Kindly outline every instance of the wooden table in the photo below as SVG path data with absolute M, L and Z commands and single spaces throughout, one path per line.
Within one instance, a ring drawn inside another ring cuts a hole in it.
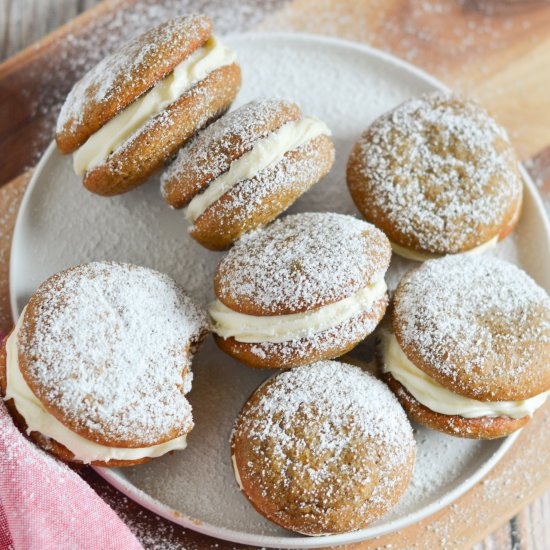
M 338 36 L 375 45 L 421 66 L 453 86 L 479 98 L 509 130 L 518 151 L 550 203 L 550 3 L 532 0 L 443 0 L 439 2 L 387 0 L 275 0 L 232 3 L 221 0 L 163 0 L 160 7 L 147 0 L 104 0 L 91 12 L 0 66 L 0 149 L 3 166 L 0 193 L 0 330 L 8 330 L 10 322 L 7 294 L 7 268 L 14 217 L 28 177 L 23 169 L 32 167 L 50 138 L 52 126 L 60 102 L 78 75 L 97 58 L 113 47 L 121 33 L 131 33 L 143 26 L 145 21 L 169 17 L 172 13 L 201 10 L 214 16 L 223 33 L 244 30 L 296 30 Z M 470 547 L 498 525 L 502 525 L 474 547 L 517 550 L 550 548 L 550 492 L 545 492 L 530 504 L 525 505 L 550 484 L 550 409 L 548 405 L 504 461 L 486 480 L 450 508 L 399 534 L 353 548 L 447 548 Z M 85 10 L 98 4 L 98 0 L 0 0 L 0 60 L 10 57 Z M 140 509 L 120 495 L 87 468 L 80 472 L 132 527 L 146 548 L 236 548 L 176 527 Z

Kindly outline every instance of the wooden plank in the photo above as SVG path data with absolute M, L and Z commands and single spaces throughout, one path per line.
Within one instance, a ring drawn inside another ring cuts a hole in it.
M 11 242 L 12 235 L 19 206 L 28 182 L 30 178 L 31 172 L 27 172 L 0 188 L 0 337 L 2 337 L 10 331 L 13 325 L 9 300 L 9 265 Z
M 39 154 L 47 145 L 52 138 L 55 118 L 59 103 L 69 90 L 78 76 L 78 65 L 72 61 L 77 56 L 82 56 L 84 52 L 69 45 L 73 43 L 84 44 L 86 37 L 92 37 L 112 16 L 113 5 L 118 2 L 102 2 L 93 9 L 83 14 L 67 25 L 61 27 L 34 45 L 20 52 L 0 65 L 0 151 L 10 152 L 2 155 L 3 164 L 0 174 L 0 185 L 11 180 L 36 163 Z
M 51 139 L 51 129 L 59 106 L 69 88 L 82 72 L 106 52 L 112 50 L 121 39 L 166 16 L 201 6 L 206 11 L 212 11 L 221 30 L 241 30 L 250 27 L 265 15 L 264 20 L 256 27 L 270 30 L 291 29 L 339 36 L 369 43 L 416 63 L 453 85 L 479 97 L 511 131 L 522 158 L 528 158 L 550 143 L 550 95 L 545 93 L 550 76 L 544 61 L 550 54 L 550 38 L 546 30 L 550 25 L 550 3 L 529 1 L 527 9 L 509 16 L 488 17 L 472 3 L 463 4 L 450 0 L 442 0 L 436 5 L 395 0 L 382 3 L 378 0 L 322 0 L 296 0 L 278 12 L 274 11 L 283 1 L 268 1 L 263 15 L 251 0 L 239 4 L 240 12 L 224 20 L 219 0 L 207 2 L 166 0 L 157 6 L 146 6 L 137 0 L 110 0 L 100 4 L 67 26 L 61 28 L 32 48 L 22 52 L 0 66 L 0 150 L 9 150 L 0 177 L 0 183 L 10 180 L 36 161 L 37 155 Z M 21 3 L 11 1 L 12 10 Z M 21 102 L 21 91 L 27 96 Z M 117 18 L 111 15 L 116 7 Z M 6 32 L 4 42 L 11 35 Z
M 68 21 L 75 18 L 79 13 L 88 9 L 97 4 L 99 0 L 42 0 L 38 2 L 34 0 L 4 0 L 0 12 L 0 36 L 4 37 L 0 45 L 0 60 L 14 55 L 27 46 L 37 42 L 51 31 L 60 27 Z
M 452 87 L 478 97 L 508 129 L 520 156 L 524 161 L 550 144 L 550 72 L 548 64 L 550 57 L 550 3 L 542 1 L 525 3 L 520 7 L 518 2 L 507 4 L 510 10 L 493 17 L 486 16 L 489 5 L 499 8 L 497 2 L 457 2 L 453 0 L 441 0 L 437 3 L 394 0 L 383 2 L 376 0 L 295 0 L 285 8 L 267 17 L 258 28 L 265 30 L 285 29 L 340 37 L 370 44 L 414 63 L 437 76 Z

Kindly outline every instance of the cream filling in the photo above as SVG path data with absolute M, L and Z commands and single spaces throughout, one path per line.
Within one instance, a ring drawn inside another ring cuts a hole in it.
M 501 416 L 517 419 L 533 415 L 536 409 L 543 405 L 549 392 L 545 392 L 527 399 L 515 401 L 498 401 L 492 402 L 480 401 L 454 393 L 444 387 L 435 380 L 419 369 L 408 359 L 399 344 L 394 334 L 385 331 L 382 335 L 382 347 L 384 371 L 388 372 L 412 394 L 417 401 L 431 410 L 446 415 L 457 415 L 466 418 L 493 417 Z
M 140 448 L 121 448 L 105 446 L 86 439 L 67 428 L 48 411 L 34 394 L 26 382 L 19 368 L 17 343 L 25 312 L 24 309 L 13 332 L 6 343 L 6 372 L 7 384 L 5 400 L 13 399 L 15 406 L 27 424 L 27 433 L 37 432 L 60 443 L 73 453 L 76 460 L 88 463 L 95 461 L 124 460 L 136 460 L 148 457 L 157 457 L 173 450 L 186 448 L 186 436 L 181 436 L 161 444 Z
M 391 246 L 394 253 L 405 258 L 421 262 L 433 259 L 441 258 L 443 255 L 426 252 L 420 252 L 404 247 L 393 242 L 391 242 Z M 461 255 L 478 256 L 482 255 L 488 250 L 495 247 L 498 242 L 498 235 L 488 241 L 478 246 L 464 252 L 460 253 Z
M 307 337 L 334 327 L 348 320 L 358 314 L 369 310 L 374 303 L 384 296 L 387 289 L 385 281 L 381 280 L 360 290 L 349 298 L 307 312 L 294 314 L 269 316 L 258 316 L 243 314 L 230 309 L 217 299 L 209 305 L 209 313 L 214 322 L 214 332 L 224 338 L 232 337 L 239 342 L 250 343 L 262 343 L 267 342 L 278 343 Z
M 204 191 L 193 198 L 185 210 L 185 217 L 190 223 L 194 223 L 201 214 L 229 190 L 243 180 L 249 179 L 264 170 L 271 167 L 281 161 L 285 153 L 299 147 L 308 141 L 320 135 L 331 135 L 330 131 L 324 122 L 312 117 L 303 117 L 303 118 L 287 123 L 254 144 L 253 148 L 231 163 L 229 170 L 213 180 Z
M 204 79 L 208 74 L 221 67 L 233 63 L 236 57 L 234 53 L 220 42 L 218 38 L 211 36 L 202 47 L 198 49 L 177 65 L 173 71 L 144 94 L 118 114 L 95 133 L 73 154 L 73 167 L 77 175 L 82 176 L 87 171 L 102 163 L 114 151 L 150 119 L 155 116 L 180 97 L 197 82 Z
M 234 454 L 232 454 L 231 457 L 234 473 L 235 479 L 241 491 L 243 490 L 243 488 L 240 476 L 236 462 L 236 459 Z

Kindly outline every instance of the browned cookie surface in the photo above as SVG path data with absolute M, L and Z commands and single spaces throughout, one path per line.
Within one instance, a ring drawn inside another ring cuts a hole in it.
M 19 366 L 25 380 L 32 391 L 50 413 L 69 429 L 85 438 L 106 446 L 135 448 L 156 445 L 186 434 L 193 428 L 191 408 L 186 396 L 191 386 L 192 375 L 190 370 L 192 355 L 205 331 L 205 318 L 181 288 L 167 276 L 146 268 L 111 262 L 97 262 L 72 268 L 55 275 L 43 283 L 29 301 L 18 338 Z
M 108 196 L 126 192 L 142 183 L 151 175 L 163 166 L 195 132 L 217 118 L 227 110 L 238 92 L 241 80 L 239 66 L 234 64 L 224 66 L 213 71 L 161 112 L 149 120 L 102 163 L 86 172 L 84 179 L 85 187 L 95 193 Z
M 38 432 L 32 431 L 28 436 L 31 440 L 45 450 L 64 461 L 69 462 L 79 462 L 74 460 L 74 455 L 65 447 L 56 441 L 44 436 Z M 6 343 L 11 333 L 4 340 L 0 348 L 0 397 L 5 397 L 7 385 L 6 374 L 7 360 L 6 351 Z M 25 434 L 27 434 L 27 425 L 23 417 L 18 412 L 13 399 L 9 399 L 5 404 L 19 430 Z M 99 461 L 94 461 L 90 464 L 97 466 L 120 467 L 135 465 L 149 461 L 149 458 L 134 460 L 112 460 L 107 462 Z
M 415 453 L 415 444 L 411 427 L 402 409 L 387 387 L 372 376 L 350 365 L 327 361 L 301 369 L 286 371 L 270 379 L 250 397 L 237 419 L 231 442 L 236 468 L 245 496 L 262 515 L 283 527 L 303 534 L 316 535 L 346 532 L 362 528 L 379 518 L 395 505 L 406 488 L 412 475 Z
M 162 181 L 162 193 L 167 203 L 176 208 L 180 208 L 188 204 L 195 195 L 207 187 L 210 182 L 229 169 L 230 165 L 253 147 L 255 143 L 287 123 L 298 119 L 301 115 L 299 107 L 294 102 L 278 99 L 261 99 L 249 103 L 226 115 L 200 133 L 185 147 L 180 152 L 177 158 L 164 175 Z
M 262 171 L 252 178 L 239 182 L 206 210 L 194 223 L 190 231 L 191 236 L 205 247 L 215 250 L 227 249 L 242 235 L 258 227 L 269 223 L 290 206 L 304 193 L 328 173 L 334 161 L 334 147 L 328 136 L 322 135 L 312 139 L 302 146 L 287 152 L 277 164 Z
M 107 122 L 172 71 L 177 65 L 206 41 L 212 32 L 212 26 L 209 18 L 202 15 L 190 15 L 172 19 L 131 40 L 92 69 L 74 86 L 66 100 L 58 119 L 56 134 L 57 145 L 63 153 L 72 153 Z
M 466 251 L 482 244 L 497 236 L 503 237 L 516 216 L 521 203 L 523 183 L 518 170 L 518 163 L 505 131 L 474 102 L 445 93 L 438 92 L 407 101 L 389 113 L 382 115 L 365 132 L 354 147 L 348 162 L 347 176 L 349 189 L 356 204 L 367 220 L 381 228 L 392 242 L 414 251 L 441 255 Z
M 370 224 L 347 215 L 331 213 L 304 213 L 285 217 L 266 227 L 242 238 L 221 261 L 216 271 L 214 283 L 217 297 L 226 306 L 240 313 L 263 316 L 301 313 L 345 299 L 367 286 L 379 282 L 383 277 L 388 267 L 391 254 L 389 242 L 383 233 Z
M 496 258 L 456 256 L 426 262 L 420 267 L 408 273 L 399 283 L 393 299 L 392 329 L 403 352 L 412 363 L 446 388 L 456 393 L 482 401 L 514 401 L 533 397 L 550 389 L 550 297 L 527 274 L 512 264 Z
M 386 373 L 383 377 L 388 385 L 398 398 L 407 413 L 412 420 L 432 429 L 463 438 L 478 439 L 493 439 L 507 436 L 526 425 L 530 418 L 529 416 L 517 419 L 506 417 L 491 417 L 467 418 L 457 415 L 445 415 L 431 410 L 420 403 L 408 392 L 402 384 L 393 378 L 390 373 Z
M 328 173 L 334 161 L 334 147 L 329 137 L 330 131 L 318 121 L 304 117 L 295 102 L 279 99 L 259 99 L 251 102 L 228 114 L 202 132 L 186 147 L 181 150 L 176 160 L 162 178 L 161 189 L 166 202 L 177 208 L 190 204 L 187 216 L 192 225 L 189 232 L 193 238 L 210 250 L 228 249 L 240 236 L 272 221 L 312 186 Z M 268 141 L 279 129 L 290 142 L 286 146 Z M 303 133 L 312 122 L 320 125 L 311 134 Z M 229 181 L 217 181 L 224 174 L 229 174 Z M 245 168 L 245 173 L 238 172 L 241 159 Z M 196 197 L 205 203 L 200 205 L 192 200 Z M 202 193 L 210 193 L 209 198 L 202 197 Z
M 233 338 L 225 339 L 215 335 L 215 341 L 222 350 L 248 366 L 256 368 L 290 368 L 303 366 L 318 361 L 339 357 L 349 352 L 370 334 L 371 334 L 383 316 L 389 299 L 385 296 L 376 302 L 368 312 L 361 313 L 334 327 L 314 335 L 284 342 L 276 343 L 249 343 L 239 342 Z

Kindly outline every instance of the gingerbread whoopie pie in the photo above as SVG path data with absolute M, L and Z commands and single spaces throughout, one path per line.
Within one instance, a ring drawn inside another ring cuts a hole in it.
M 518 267 L 497 258 L 486 257 L 449 256 L 443 259 L 431 260 L 407 274 L 400 282 L 393 297 L 390 329 L 381 331 L 380 360 L 385 379 L 413 420 L 432 428 L 452 435 L 469 438 L 488 439 L 506 436 L 525 425 L 533 414 L 544 402 L 550 389 L 550 300 L 546 292 Z
M 240 86 L 240 68 L 235 62 L 235 54 L 221 43 L 212 33 L 212 23 L 208 17 L 201 15 L 189 15 L 170 20 L 131 40 L 90 70 L 71 90 L 62 108 L 57 122 L 56 137 L 57 146 L 63 154 L 73 153 L 74 172 L 83 177 L 85 187 L 95 193 L 108 196 L 124 193 L 142 183 L 176 153 L 179 148 L 198 130 L 217 118 L 228 109 Z
M 308 535 L 328 535 L 361 529 L 382 516 L 397 503 L 407 487 L 412 476 L 415 457 L 415 443 L 412 428 L 401 406 L 384 383 L 357 367 L 333 361 L 323 361 L 305 368 L 285 371 L 269 379 L 248 400 L 237 419 L 231 439 L 231 450 L 236 480 L 245 496 L 259 513 L 284 528 Z
M 391 241 L 394 252 L 409 259 L 422 261 L 450 254 L 465 253 L 479 255 L 509 234 L 517 223 L 521 210 L 523 186 L 517 160 L 505 130 L 500 126 L 475 102 L 443 92 L 436 92 L 405 102 L 392 111 L 379 117 L 364 133 L 354 147 L 348 161 L 347 183 L 355 204 L 367 220 L 383 230 Z
M 186 446 L 186 436 L 193 426 L 192 409 L 186 397 L 192 386 L 191 359 L 206 331 L 206 318 L 179 286 L 167 276 L 147 268 L 112 262 L 96 262 L 67 269 L 47 279 L 32 296 L 12 332 L 4 342 L 0 359 L 0 388 L 17 425 L 39 445 L 63 460 L 107 466 L 123 466 L 136 464 Z
M 334 147 L 329 137 L 331 133 L 325 123 L 313 117 L 303 115 L 295 102 L 277 99 L 262 99 L 251 102 L 224 116 L 199 134 L 180 151 L 176 160 L 162 177 L 161 189 L 166 202 L 174 208 L 186 207 L 185 215 L 190 224 L 190 235 L 202 245 L 213 250 L 222 250 L 227 248 L 244 233 L 272 221 L 301 195 L 328 173 L 334 161 Z
M 372 332 L 384 314 L 388 301 L 384 276 L 390 262 L 391 248 L 386 236 L 372 225 L 347 215 L 332 213 L 303 213 L 285 217 L 264 228 L 243 237 L 220 262 L 215 273 L 214 287 L 217 298 L 209 307 L 216 344 L 224 351 L 250 367 L 287 368 L 300 366 L 345 354 Z

